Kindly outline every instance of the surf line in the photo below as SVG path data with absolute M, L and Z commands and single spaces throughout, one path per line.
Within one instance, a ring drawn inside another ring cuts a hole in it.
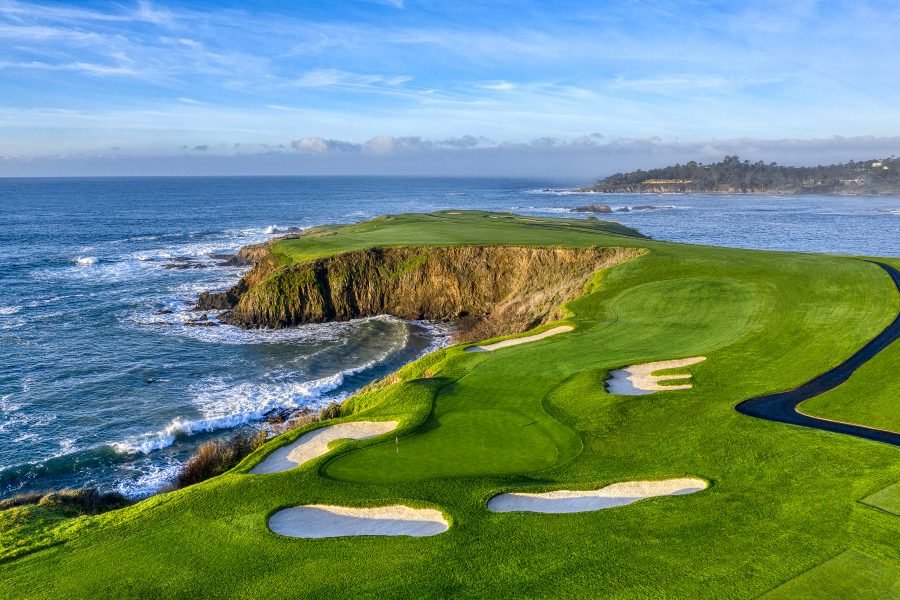
M 804 401 L 829 391 L 846 382 L 855 371 L 900 337 L 900 311 L 891 324 L 849 358 L 834 368 L 821 374 L 798 387 L 788 391 L 765 395 L 743 401 L 736 405 L 735 409 L 742 414 L 768 420 L 854 436 L 874 441 L 900 446 L 900 433 L 815 417 L 797 411 L 798 405 Z M 891 266 L 877 261 L 866 261 L 877 265 L 886 271 L 891 278 L 899 294 L 900 292 L 900 272 Z

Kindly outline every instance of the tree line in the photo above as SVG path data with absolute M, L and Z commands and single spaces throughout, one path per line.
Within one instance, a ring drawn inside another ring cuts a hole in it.
M 593 191 L 657 191 L 670 187 L 678 191 L 703 192 L 718 192 L 863 193 L 897 193 L 900 189 L 900 160 L 894 157 L 810 167 L 785 166 L 774 163 L 742 161 L 737 155 L 726 155 L 722 161 L 708 164 L 693 161 L 655 169 L 612 174 L 589 189 Z

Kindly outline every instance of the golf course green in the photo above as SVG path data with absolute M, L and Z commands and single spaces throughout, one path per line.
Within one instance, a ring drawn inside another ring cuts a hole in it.
M 556 317 L 516 336 L 570 327 L 527 343 L 471 353 L 465 348 L 503 338 L 453 345 L 426 356 L 346 400 L 341 419 L 310 424 L 270 440 L 227 474 L 102 515 L 68 518 L 38 504 L 0 511 L 0 598 L 361 597 L 751 598 L 900 597 L 900 446 L 741 415 L 734 407 L 747 399 L 794 389 L 839 365 L 888 327 L 900 311 L 900 296 L 889 274 L 876 264 L 858 258 L 684 245 L 648 239 L 625 227 L 591 219 L 555 219 L 470 211 L 388 216 L 357 224 L 329 226 L 274 243 L 271 252 L 282 269 L 320 258 L 368 248 L 478 246 L 642 249 L 595 273 Z M 310 505 L 365 508 L 397 505 L 441 511 L 450 528 L 425 537 L 371 535 L 304 540 L 272 533 L 267 520 L 281 509 Z M 866 362 L 843 384 L 798 406 L 807 415 L 900 432 L 896 370 L 900 365 L 900 342 L 895 342 Z M 605 510 L 558 514 L 488 511 L 488 501 L 501 493 L 599 489 L 620 482 L 676 479 L 699 478 L 709 486 L 691 494 L 651 497 Z M 331 451 L 280 473 L 250 473 L 267 455 L 316 428 L 351 421 L 397 421 L 397 428 L 373 438 L 331 441 Z M 700 356 L 707 358 L 671 372 L 689 375 L 692 388 L 613 396 L 605 388 L 609 372 L 626 366 Z

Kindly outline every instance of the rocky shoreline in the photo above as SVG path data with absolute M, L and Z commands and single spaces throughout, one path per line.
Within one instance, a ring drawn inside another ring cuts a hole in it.
M 673 208 L 670 206 L 644 205 L 626 206 L 616 209 L 614 209 L 608 205 L 596 204 L 590 204 L 569 209 L 570 212 L 600 214 L 611 214 L 615 212 L 626 213 L 636 211 L 661 210 L 659 209 Z

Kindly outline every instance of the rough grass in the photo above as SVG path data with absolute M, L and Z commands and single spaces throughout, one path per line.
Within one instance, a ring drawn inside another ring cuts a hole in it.
M 95 515 L 128 505 L 129 501 L 122 494 L 115 492 L 102 492 L 92 488 L 84 489 L 68 489 L 46 492 L 33 492 L 15 495 L 0 501 L 0 511 L 12 508 L 30 505 L 38 505 L 58 509 L 64 509 L 71 513 Z
M 90 521 L 85 515 L 96 515 L 127 506 L 130 502 L 123 495 L 113 492 L 100 492 L 94 489 L 48 491 L 15 495 L 0 501 L 0 562 L 13 559 L 43 548 L 61 543 Z
M 894 318 L 899 303 L 895 289 L 878 266 L 847 258 L 693 247 L 611 235 L 589 224 L 470 213 L 452 217 L 394 217 L 280 243 L 296 258 L 374 244 L 491 242 L 620 246 L 635 243 L 650 252 L 595 277 L 588 294 L 566 306 L 574 332 L 490 353 L 466 353 L 455 347 L 431 354 L 346 401 L 342 419 L 397 419 L 401 424 L 390 441 L 359 440 L 340 445 L 328 456 L 288 472 L 259 476 L 245 473 L 270 451 L 316 426 L 312 423 L 272 440 L 223 476 L 100 516 L 51 538 L 65 543 L 0 566 L 0 594 L 9 597 L 201 597 L 213 594 L 252 597 L 430 597 L 754 598 L 851 549 L 872 559 L 865 579 L 889 577 L 900 564 L 900 518 L 857 501 L 900 478 L 897 447 L 745 417 L 732 409 L 741 399 L 798 385 L 844 360 Z M 306 503 L 368 505 L 399 502 L 440 507 L 453 519 L 451 530 L 433 538 L 288 539 L 269 532 L 265 520 L 276 509 Z M 514 488 L 598 487 L 620 480 L 687 476 L 702 476 L 712 483 L 704 494 L 649 500 L 618 509 L 569 515 L 489 513 L 485 501 L 496 493 Z M 635 397 L 607 395 L 601 383 L 609 369 L 624 365 L 701 354 L 709 359 L 692 367 L 694 388 Z M 820 579 L 853 597 L 852 568 Z

